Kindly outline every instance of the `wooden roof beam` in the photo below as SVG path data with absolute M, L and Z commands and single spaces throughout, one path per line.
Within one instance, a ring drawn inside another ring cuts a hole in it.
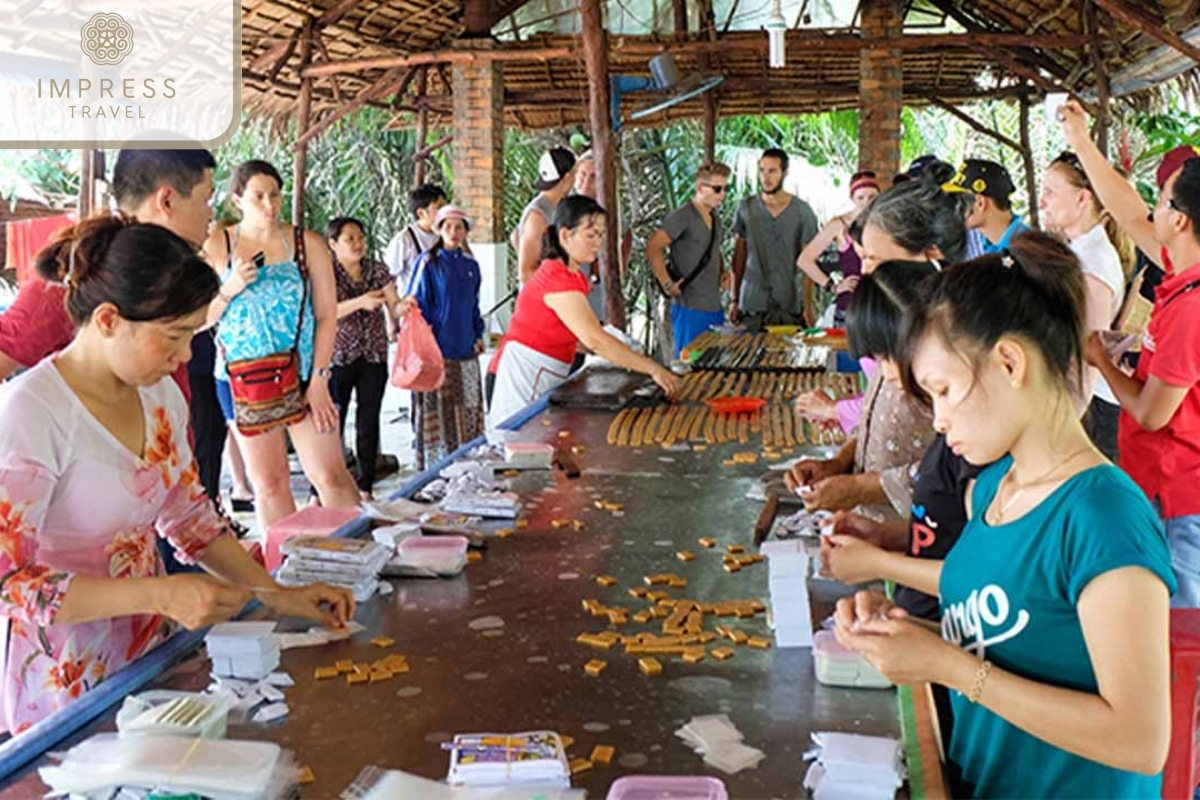
M 1130 26 L 1160 41 L 1194 61 L 1200 62 L 1200 48 L 1187 41 L 1167 27 L 1164 21 L 1141 9 L 1132 6 L 1122 0 L 1093 0 L 1096 6 L 1104 10 L 1115 20 Z
M 316 21 L 316 26 L 319 28 L 335 25 L 364 0 L 342 0 L 330 9 L 324 12 Z
M 1007 68 L 1012 73 L 1029 81 L 1047 93 L 1071 93 L 1070 89 L 1046 77 L 1036 70 L 1022 63 L 1013 55 L 1000 49 L 990 50 L 978 46 L 975 50 L 984 56 L 997 60 Z M 1081 105 L 1094 116 L 1098 114 L 1095 105 L 1081 98 L 1077 98 Z
M 913 35 L 869 38 L 839 30 L 808 29 L 787 32 L 788 47 L 819 46 L 824 49 L 838 51 L 857 51 L 867 48 L 883 48 L 903 50 L 939 50 L 947 48 L 990 48 L 1003 47 L 1076 48 L 1088 43 L 1088 37 L 1077 34 L 1042 36 L 1028 36 L 1013 33 Z M 494 61 L 532 61 L 556 59 L 582 59 L 579 47 L 560 46 L 536 48 L 503 48 L 489 51 L 450 48 L 411 55 L 353 59 L 312 65 L 302 74 L 311 77 L 381 68 L 406 67 L 430 64 Z M 723 36 L 714 42 L 705 38 L 688 40 L 678 45 L 646 38 L 624 37 L 611 48 L 613 56 L 650 57 L 669 50 L 677 54 L 721 53 L 731 50 L 762 52 L 767 50 L 767 40 L 755 32 Z

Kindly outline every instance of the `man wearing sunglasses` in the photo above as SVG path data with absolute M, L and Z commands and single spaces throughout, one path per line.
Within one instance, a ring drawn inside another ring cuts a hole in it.
M 698 168 L 695 194 L 689 203 L 668 215 L 646 244 L 645 255 L 664 293 L 672 299 L 672 327 L 674 338 L 674 356 L 678 358 L 683 348 L 714 325 L 721 325 L 724 321 L 720 292 L 724 270 L 721 253 L 721 224 L 717 211 L 727 192 L 730 170 L 725 164 L 707 163 Z
M 818 222 L 810 206 L 783 189 L 790 159 L 782 149 L 771 148 L 764 151 L 759 162 L 761 193 L 745 199 L 738 208 L 733 227 L 735 242 L 732 264 L 733 281 L 730 317 L 734 323 L 743 322 L 752 330 L 760 330 L 766 325 L 795 325 L 803 323 L 802 304 L 796 265 L 800 253 L 819 231 Z
M 1134 187 L 1115 170 L 1090 138 L 1086 116 L 1078 104 L 1070 100 L 1058 110 L 1065 134 L 1100 202 L 1141 250 L 1166 270 L 1143 339 L 1142 352 L 1133 377 L 1116 367 L 1101 338 L 1092 332 L 1085 349 L 1086 360 L 1101 371 L 1121 406 L 1119 422 L 1120 465 L 1156 505 L 1164 523 L 1179 589 L 1170 601 L 1174 607 L 1200 607 L 1200 453 L 1200 147 L 1185 144 L 1167 153 L 1156 174 L 1160 197 L 1153 210 L 1147 208 Z

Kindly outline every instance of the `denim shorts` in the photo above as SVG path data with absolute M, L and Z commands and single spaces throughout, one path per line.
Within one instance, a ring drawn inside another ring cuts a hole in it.
M 227 381 L 218 379 L 215 381 L 217 398 L 224 417 L 227 422 L 233 422 L 235 419 L 235 414 L 230 383 Z
M 1163 519 L 1170 549 L 1172 569 L 1178 584 L 1178 589 L 1171 599 L 1171 606 L 1175 608 L 1200 608 L 1200 514 Z

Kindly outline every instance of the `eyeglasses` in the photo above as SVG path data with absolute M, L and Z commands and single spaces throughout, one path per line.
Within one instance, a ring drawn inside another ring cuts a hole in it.
M 703 185 L 710 189 L 713 193 L 717 194 L 721 194 L 725 192 L 728 187 L 724 184 L 719 184 L 703 183 Z

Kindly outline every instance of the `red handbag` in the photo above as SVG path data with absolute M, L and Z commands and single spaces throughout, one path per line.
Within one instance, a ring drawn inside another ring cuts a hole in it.
M 279 427 L 288 426 L 302 421 L 308 413 L 299 375 L 299 343 L 308 295 L 308 277 L 303 228 L 295 226 L 295 259 L 303 282 L 303 291 L 294 342 L 290 350 L 259 357 L 228 362 L 227 367 L 235 414 L 235 422 L 240 433 L 246 436 L 258 435 Z

